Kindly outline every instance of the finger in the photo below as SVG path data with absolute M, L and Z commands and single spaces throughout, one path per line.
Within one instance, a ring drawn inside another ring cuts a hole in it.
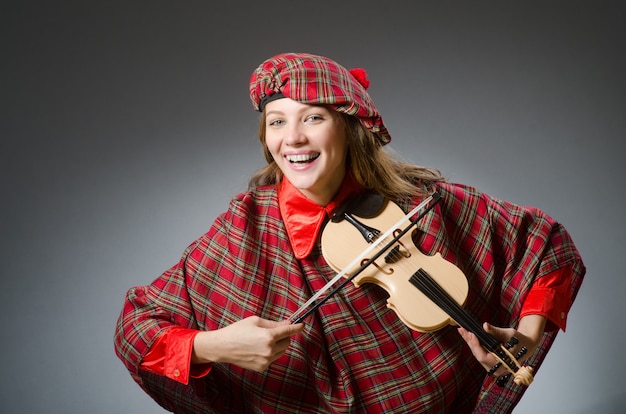
M 275 336 L 278 340 L 288 338 L 296 334 L 301 333 L 304 327 L 303 322 L 298 324 L 281 324 L 273 329 Z
M 485 322 L 483 325 L 484 330 L 492 336 L 502 343 L 506 342 L 510 337 L 514 335 L 514 331 L 510 328 L 505 328 L 497 327 Z
M 302 330 L 302 326 L 289 326 L 286 335 L 282 332 L 280 333 L 280 337 L 276 336 L 276 341 L 273 346 L 274 352 L 270 359 L 270 362 L 273 362 L 282 356 L 286 352 L 289 347 L 291 343 L 291 335 L 298 333 Z M 276 328 L 273 330 L 277 330 Z
M 473 333 L 463 328 L 458 328 L 458 330 L 463 339 L 464 339 L 473 351 L 475 350 L 480 351 L 480 350 L 484 351 L 476 335 Z
M 471 352 L 479 363 L 488 371 L 498 360 L 480 344 L 480 342 L 475 334 L 466 330 L 463 328 L 458 328 L 459 333 L 468 345 Z
M 274 362 L 278 359 L 284 355 L 288 347 L 288 345 L 286 346 L 282 346 L 274 352 L 269 361 L 270 364 Z
M 257 326 L 262 328 L 273 329 L 283 325 L 283 323 L 281 322 L 266 319 L 260 318 L 256 318 L 256 324 Z
M 466 329 L 462 327 L 458 327 L 457 329 L 459 333 L 462 336 L 463 340 L 464 338 L 467 342 L 469 339 L 470 332 L 466 330 Z

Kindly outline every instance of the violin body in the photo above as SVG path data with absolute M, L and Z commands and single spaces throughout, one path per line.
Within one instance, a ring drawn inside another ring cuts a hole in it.
M 372 283 L 382 287 L 389 295 L 387 304 L 408 327 L 420 332 L 430 332 L 438 330 L 449 324 L 456 324 L 449 315 L 408 281 L 417 269 L 423 269 L 434 278 L 459 305 L 463 305 L 468 295 L 468 282 L 463 272 L 452 263 L 446 260 L 438 253 L 432 256 L 425 255 L 415 246 L 410 233 L 406 233 L 398 242 L 390 260 L 385 260 L 388 256 L 381 256 L 352 280 L 357 287 L 365 283 Z M 367 247 L 368 243 L 356 227 L 346 219 L 336 222 L 330 221 L 323 230 L 321 238 L 323 255 L 331 267 L 338 272 L 342 270 Z M 359 222 L 367 226 L 385 230 L 392 226 L 405 215 L 399 206 L 391 201 L 385 200 L 378 214 L 373 217 L 355 217 Z

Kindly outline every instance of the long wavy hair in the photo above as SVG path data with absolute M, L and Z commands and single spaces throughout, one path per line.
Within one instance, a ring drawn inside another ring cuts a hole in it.
M 442 182 L 446 181 L 439 170 L 419 166 L 402 161 L 390 150 L 382 145 L 381 141 L 370 131 L 363 126 L 357 118 L 337 112 L 331 109 L 330 111 L 344 129 L 346 134 L 348 148 L 347 161 L 347 168 L 359 183 L 369 190 L 380 193 L 392 200 L 408 200 L 414 197 L 431 193 L 434 182 Z M 266 123 L 264 111 L 261 115 L 259 130 L 259 137 L 268 164 L 254 173 L 249 181 L 248 188 L 253 189 L 260 186 L 276 184 L 280 182 L 283 176 L 282 172 L 275 162 L 265 143 Z

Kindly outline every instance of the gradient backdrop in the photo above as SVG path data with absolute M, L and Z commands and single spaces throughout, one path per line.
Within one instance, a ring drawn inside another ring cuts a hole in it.
M 588 276 L 572 309 L 567 332 L 561 335 L 515 413 L 599 414 L 625 412 L 624 257 L 624 135 L 626 131 L 626 3 L 622 1 L 316 1 L 51 1 L 5 0 L 0 7 L 1 222 L 0 355 L 0 411 L 8 413 L 158 413 L 163 411 L 136 386 L 113 353 L 113 331 L 125 291 L 133 285 L 146 284 L 176 262 L 187 245 L 207 230 L 233 194 L 245 189 L 248 175 L 264 163 L 256 135 L 258 116 L 251 108 L 247 94 L 248 75 L 266 57 L 285 51 L 304 51 L 326 55 L 349 67 L 366 67 L 372 83 L 370 91 L 394 138 L 391 147 L 409 161 L 441 169 L 450 180 L 471 184 L 497 197 L 542 208 L 567 226 L 588 265 Z

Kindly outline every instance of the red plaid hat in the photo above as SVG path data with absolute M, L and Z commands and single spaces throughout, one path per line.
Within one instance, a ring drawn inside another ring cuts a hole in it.
M 376 134 L 383 144 L 390 142 L 391 138 L 375 105 L 366 90 L 370 86 L 365 70 L 358 68 L 348 70 L 331 59 L 316 55 L 301 53 L 287 53 L 277 55 L 263 62 L 252 74 L 250 80 L 250 95 L 254 109 L 258 111 L 263 111 L 265 104 L 275 99 L 286 97 L 305 104 L 321 104 L 328 105 L 336 111 L 357 117 L 365 128 Z

